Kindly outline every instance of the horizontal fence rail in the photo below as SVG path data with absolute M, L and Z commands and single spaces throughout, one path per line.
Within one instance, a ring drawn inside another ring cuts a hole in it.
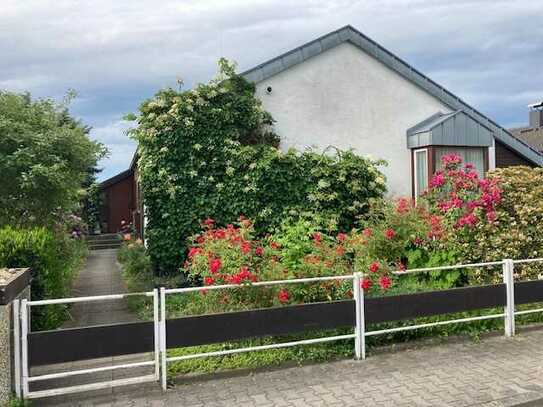
M 34 392 L 29 392 L 28 383 L 97 372 L 146 366 L 155 366 L 155 374 L 129 380 L 159 381 L 166 387 L 168 363 L 192 359 L 295 346 L 354 339 L 355 343 L 354 352 L 357 359 L 365 358 L 365 337 L 430 327 L 499 318 L 504 318 L 504 329 L 507 336 L 515 335 L 515 315 L 543 312 L 543 308 L 515 311 L 515 305 L 543 302 L 543 280 L 513 282 L 514 264 L 541 263 L 543 259 L 521 259 L 397 271 L 398 275 L 469 268 L 501 266 L 504 283 L 371 298 L 366 298 L 360 286 L 362 274 L 258 282 L 250 284 L 161 289 L 143 293 L 21 302 L 16 333 L 21 339 L 22 366 L 15 366 L 21 373 L 22 393 L 30 398 L 69 393 L 97 388 L 106 388 L 124 384 L 119 381 L 100 383 Z M 166 297 L 205 290 L 212 290 L 314 283 L 324 281 L 353 281 L 353 299 L 326 302 L 312 303 L 175 318 L 168 319 L 166 313 Z M 36 332 L 28 332 L 28 310 L 33 306 L 119 299 L 133 295 L 141 295 L 153 298 L 154 321 L 117 324 Z M 319 337 L 301 340 L 168 357 L 167 350 L 171 349 L 236 341 L 253 338 L 281 336 L 336 329 L 353 328 L 352 334 Z M 78 370 L 38 376 L 28 376 L 28 369 L 35 366 L 141 353 L 154 352 L 154 360 L 129 364 Z M 367 324 L 383 323 L 494 308 L 504 307 L 502 312 L 492 314 L 367 331 Z

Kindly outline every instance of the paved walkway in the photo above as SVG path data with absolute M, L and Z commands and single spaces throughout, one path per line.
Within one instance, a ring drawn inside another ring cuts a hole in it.
M 117 249 L 91 250 L 86 264 L 79 274 L 72 289 L 72 296 L 76 297 L 115 294 L 123 293 L 127 291 L 116 261 Z M 70 310 L 71 319 L 62 326 L 66 328 L 137 321 L 136 316 L 129 311 L 125 300 L 110 300 L 106 301 L 75 303 Z
M 409 348 L 395 351 L 386 348 L 369 356 L 367 360 L 358 362 L 347 360 L 302 367 L 288 368 L 227 378 L 217 378 L 208 380 L 194 379 L 162 393 L 157 385 L 136 386 L 48 400 L 46 405 L 67 406 L 173 406 L 194 407 L 245 406 L 278 407 L 327 406 L 331 407 L 356 406 L 480 406 L 489 407 L 522 405 L 529 406 L 543 406 L 543 326 L 537 330 L 526 329 L 510 340 L 498 335 L 487 337 L 479 343 L 469 340 L 455 341 L 451 339 L 437 345 L 413 345 Z

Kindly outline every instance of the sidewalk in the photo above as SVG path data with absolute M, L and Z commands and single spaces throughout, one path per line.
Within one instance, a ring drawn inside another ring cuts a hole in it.
M 480 342 L 474 342 L 468 339 L 457 342 L 451 339 L 437 345 L 425 345 L 394 351 L 387 349 L 371 355 L 364 361 L 345 360 L 302 367 L 288 368 L 227 377 L 219 375 L 211 379 L 193 379 L 162 393 L 158 385 L 140 386 L 129 388 L 119 388 L 100 393 L 75 395 L 41 401 L 37 401 L 36 405 L 53 405 L 64 406 L 73 405 L 96 406 L 181 406 L 185 407 L 252 406 L 286 407 L 319 406 L 337 407 L 350 406 L 482 406 L 489 407 L 522 405 L 531 406 L 543 405 L 543 328 L 535 330 L 522 329 L 515 338 L 508 339 L 500 335 L 489 336 Z

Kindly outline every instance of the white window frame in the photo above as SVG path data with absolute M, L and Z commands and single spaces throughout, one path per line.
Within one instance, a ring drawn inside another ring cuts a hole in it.
M 417 186 L 418 186 L 417 163 L 418 159 L 417 158 L 417 154 L 423 152 L 425 153 L 426 165 L 426 172 L 427 172 L 426 176 L 427 180 L 426 181 L 428 185 L 429 181 L 428 160 L 428 151 L 427 147 L 422 149 L 417 149 L 413 150 L 413 175 L 415 202 L 419 196 L 419 192 Z

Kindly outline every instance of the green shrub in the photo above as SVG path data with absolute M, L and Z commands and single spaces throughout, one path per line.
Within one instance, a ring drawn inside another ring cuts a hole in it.
M 22 94 L 0 91 L 0 200 L 0 225 L 48 226 L 58 221 L 60 217 L 77 209 L 82 195 L 84 182 L 96 164 L 107 152 L 103 145 L 89 138 L 90 127 L 86 126 L 69 114 L 67 102 L 76 95 L 68 94 L 64 103 L 60 104 L 50 99 L 32 99 L 29 93 Z
M 198 231 L 200 219 L 211 217 L 224 226 L 242 214 L 254 220 L 256 234 L 261 236 L 279 226 L 285 218 L 310 213 L 322 224 L 332 223 L 337 229 L 350 229 L 359 215 L 367 211 L 368 199 L 382 196 L 385 189 L 385 179 L 377 169 L 378 163 L 350 152 L 323 153 L 290 151 L 285 153 L 276 148 L 278 140 L 268 129 L 273 120 L 255 96 L 255 86 L 234 73 L 233 67 L 221 60 L 219 78 L 188 91 L 178 92 L 170 89 L 161 91 L 141 105 L 138 126 L 131 134 L 139 143 L 138 167 L 148 220 L 146 234 L 152 262 L 163 272 L 171 273 L 178 269 L 186 254 L 186 239 Z
M 131 241 L 123 242 L 117 254 L 118 261 L 123 265 L 123 271 L 132 278 L 140 279 L 138 278 L 148 278 L 152 273 L 151 261 L 147 255 L 145 247 L 139 239 L 134 242 Z
M 500 260 L 504 258 L 518 259 L 543 257 L 543 230 L 540 226 L 543 220 L 543 169 L 517 166 L 497 169 L 488 173 L 488 178 L 498 183 L 500 190 L 500 200 L 496 208 L 495 220 L 491 223 L 480 222 L 473 229 L 471 238 L 460 242 L 463 256 L 462 260 L 471 262 Z M 531 280 L 538 279 L 543 270 L 543 263 L 515 264 L 515 274 L 519 280 Z M 501 282 L 501 273 L 488 273 L 484 268 L 473 274 L 473 281 L 477 283 L 484 282 Z
M 43 228 L 23 229 L 17 229 L 8 226 L 0 229 L 0 266 L 9 267 L 31 267 L 33 274 L 31 289 L 32 299 L 37 300 L 51 298 L 61 298 L 69 295 L 72 281 L 86 253 L 86 245 L 83 241 L 71 239 L 54 233 Z M 57 328 L 66 318 L 66 305 L 51 305 L 49 306 L 32 307 L 32 328 L 38 330 Z

